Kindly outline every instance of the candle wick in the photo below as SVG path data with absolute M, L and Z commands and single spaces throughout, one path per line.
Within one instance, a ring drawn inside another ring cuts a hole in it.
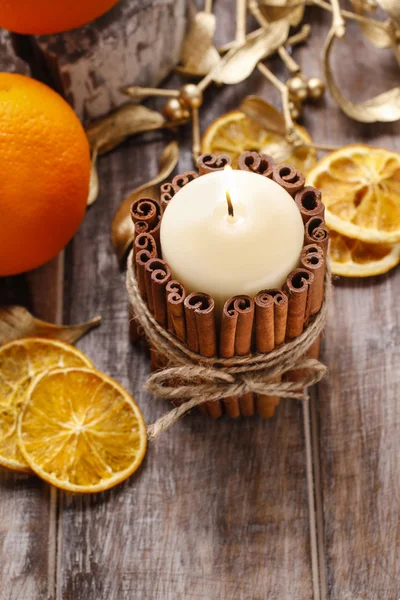
M 228 208 L 228 212 L 229 216 L 234 217 L 234 212 L 233 205 L 232 203 L 230 194 L 228 190 L 226 190 L 226 197 Z

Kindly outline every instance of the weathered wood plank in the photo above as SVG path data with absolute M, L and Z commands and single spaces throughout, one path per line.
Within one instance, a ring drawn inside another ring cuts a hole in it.
M 0 468 L 0 540 L 1 544 L 0 579 L 2 587 L 0 597 L 9 600 L 20 600 L 53 599 L 55 591 L 56 541 L 57 492 L 34 476 L 19 474 Z M 0 303 L 23 303 L 38 317 L 54 322 L 62 322 L 63 253 L 50 263 L 24 276 L 0 279 Z
M 13 36 L 10 32 L 0 28 L 0 71 L 20 73 L 26 75 L 30 75 L 30 69 L 27 63 L 17 55 L 15 48 Z
M 320 429 L 314 433 L 319 439 L 319 456 L 314 457 L 321 469 L 321 492 L 323 511 L 319 515 L 325 539 L 321 563 L 326 562 L 326 572 L 322 572 L 322 597 L 331 600 L 398 600 L 400 593 L 400 566 L 398 549 L 400 541 L 398 497 L 400 489 L 398 407 L 399 384 L 397 323 L 400 316 L 396 295 L 400 275 L 398 270 L 386 276 L 358 281 L 343 279 L 336 282 L 328 324 L 322 348 L 322 357 L 329 369 L 330 376 L 319 385 L 317 394 L 318 414 L 314 422 Z M 348 96 L 356 100 L 365 99 L 398 84 L 398 67 L 389 52 L 376 50 L 362 39 L 354 24 L 349 30 L 344 43 L 339 43 L 334 55 L 335 75 Z M 335 105 L 328 95 L 325 108 L 315 111 L 306 111 L 306 122 L 317 141 L 342 145 L 359 142 L 399 150 L 399 124 L 365 125 L 350 121 Z M 305 49 L 300 51 L 301 62 L 309 75 L 319 73 L 319 54 L 312 56 Z M 328 28 L 329 17 L 320 19 L 320 27 L 314 27 L 312 40 L 316 47 L 321 47 Z
M 92 23 L 80 28 L 65 33 L 38 37 L 33 39 L 51 71 L 58 89 L 69 101 L 81 119 L 89 120 L 104 114 L 128 100 L 121 92 L 121 87 L 131 84 L 135 85 L 154 86 L 164 79 L 179 60 L 181 46 L 186 28 L 186 0 L 121 0 L 115 7 Z
M 276 418 L 266 422 L 256 419 L 234 423 L 229 421 L 214 422 L 192 413 L 150 446 L 148 456 L 139 474 L 120 487 L 100 497 L 87 499 L 64 497 L 60 509 L 61 541 L 58 590 L 63 599 L 119 600 L 133 597 L 157 600 L 195 598 L 211 600 L 219 598 L 295 600 L 308 600 L 312 597 L 307 500 L 301 408 L 297 403 L 287 402 L 281 406 Z M 126 293 L 109 238 L 109 228 L 114 210 L 125 193 L 156 172 L 158 157 L 165 142 L 142 145 L 132 140 L 122 148 L 100 159 L 101 197 L 90 210 L 80 231 L 66 255 L 66 274 L 65 321 L 71 321 L 97 311 L 104 317 L 102 326 L 78 343 L 100 368 L 115 377 L 135 395 L 149 423 L 167 409 L 167 405 L 145 394 L 141 389 L 150 365 L 140 351 L 129 347 Z M 210 98 L 207 119 L 237 100 L 225 93 L 225 102 L 216 104 Z M 190 169 L 190 153 L 187 141 L 179 170 Z

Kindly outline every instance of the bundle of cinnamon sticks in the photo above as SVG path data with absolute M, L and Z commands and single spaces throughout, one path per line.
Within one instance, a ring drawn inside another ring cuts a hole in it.
M 230 162 L 228 157 L 223 156 L 203 155 L 199 160 L 199 175 L 192 171 L 176 176 L 171 183 L 162 184 L 160 192 L 160 202 L 147 198 L 138 199 L 132 206 L 131 214 L 135 230 L 135 237 L 133 245 L 133 258 L 139 290 L 155 320 L 188 346 L 190 350 L 202 356 L 228 358 L 256 353 L 267 353 L 301 334 L 312 316 L 318 313 L 324 300 L 324 286 L 329 235 L 324 222 L 324 208 L 319 191 L 305 184 L 304 176 L 291 165 L 276 165 L 271 157 L 253 152 L 245 152 L 238 161 L 238 168 L 252 171 L 271 178 L 291 194 L 299 209 L 304 223 L 304 244 L 298 268 L 289 274 L 283 289 L 261 290 L 254 299 L 244 295 L 236 296 L 225 301 L 221 318 L 216 319 L 214 299 L 206 294 L 196 292 L 188 294 L 181 283 L 173 279 L 169 266 L 162 258 L 159 233 L 162 215 L 169 202 L 178 190 L 200 175 L 224 168 Z M 256 395 L 249 393 L 242 397 L 226 398 L 201 405 L 199 410 L 215 419 L 225 414 L 232 418 L 257 414 L 265 418 L 272 417 L 280 399 L 276 397 Z M 165 367 L 165 361 L 155 348 L 151 348 L 152 369 Z M 143 339 L 132 318 L 131 323 L 131 340 L 135 342 Z M 317 358 L 319 350 L 319 339 L 308 351 L 308 357 Z M 285 376 L 292 381 L 299 377 L 300 373 L 295 371 Z

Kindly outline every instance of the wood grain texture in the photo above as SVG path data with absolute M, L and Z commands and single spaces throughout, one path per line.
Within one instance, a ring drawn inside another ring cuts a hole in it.
M 282 402 L 273 420 L 210 421 L 193 412 L 150 446 L 147 458 L 137 475 L 117 488 L 95 497 L 57 495 L 34 478 L 0 472 L 1 600 L 176 600 L 211 600 L 230 598 L 242 600 L 314 600 L 310 551 L 302 408 L 295 402 Z M 331 374 L 315 392 L 311 409 L 319 550 L 321 600 L 396 600 L 400 597 L 399 526 L 399 350 L 397 290 L 399 271 L 369 281 L 337 281 L 322 353 Z M 110 243 L 110 225 L 116 207 L 127 193 L 157 173 L 159 156 L 167 141 L 167 133 L 154 133 L 126 142 L 120 149 L 99 159 L 101 194 L 65 255 L 64 323 L 79 322 L 100 312 L 104 324 L 78 343 L 99 368 L 119 380 L 136 397 L 149 423 L 166 411 L 168 405 L 145 394 L 141 389 L 149 370 L 148 358 L 128 343 L 128 315 L 124 281 Z M 355 25 L 333 54 L 338 79 L 353 99 L 364 99 L 398 83 L 398 67 L 388 52 L 375 50 L 362 40 Z M 304 122 L 316 141 L 341 145 L 358 141 L 395 148 L 400 125 L 361 125 L 347 119 L 328 96 L 322 103 L 305 107 Z M 24 303 L 43 318 L 59 318 L 62 269 L 54 263 L 28 276 L 0 280 L 0 301 Z M 207 91 L 201 118 L 202 131 L 222 112 L 236 108 L 247 93 L 254 93 L 279 106 L 278 95 L 256 71 L 244 84 Z M 331 18 L 316 10 L 308 15 L 314 26 L 310 43 L 295 54 L 308 76 L 321 74 L 320 51 Z M 230 0 L 215 2 L 221 24 L 217 42 L 225 42 L 235 32 Z M 189 126 L 180 131 L 181 159 L 177 172 L 191 169 Z M 284 79 L 288 77 L 275 58 L 268 63 Z M 177 87 L 173 78 L 167 85 Z
M 387 275 L 359 281 L 342 279 L 335 282 L 334 291 L 328 323 L 322 347 L 322 358 L 329 368 L 329 377 L 318 386 L 315 398 L 318 412 L 314 421 L 317 430 L 313 432 L 318 444 L 315 459 L 321 472 L 321 487 L 317 492 L 322 501 L 323 532 L 325 544 L 319 548 L 324 555 L 320 563 L 326 563 L 326 571 L 322 573 L 322 598 L 334 600 L 397 600 L 400 596 L 400 562 L 398 549 L 400 544 L 399 509 L 400 470 L 399 457 L 400 442 L 399 431 L 399 340 L 398 333 L 399 309 L 396 292 L 399 286 L 400 274 L 398 269 Z M 357 101 L 366 99 L 398 84 L 398 67 L 390 52 L 376 50 L 361 38 L 357 25 L 349 25 L 345 39 L 335 50 L 333 61 L 336 76 L 348 96 Z M 359 142 L 399 150 L 400 123 L 368 125 L 359 124 L 347 118 L 335 105 L 329 95 L 319 110 L 305 111 L 305 122 L 316 141 L 342 144 Z M 319 11 L 314 11 L 312 23 L 316 17 L 320 27 L 314 26 L 312 41 L 314 47 L 321 47 L 330 22 L 329 15 L 321 19 Z M 308 75 L 320 73 L 318 52 L 312 57 L 305 47 L 296 54 Z
M 127 101 L 127 97 L 120 92 L 122 86 L 130 85 L 154 86 L 164 79 L 179 60 L 180 50 L 186 27 L 186 0 L 120 0 L 116 6 L 107 13 L 89 25 L 64 33 L 37 37 L 33 40 L 42 55 L 54 78 L 57 88 L 69 101 L 81 119 L 89 120 L 104 114 Z
M 0 467 L 0 583 L 0 600 L 53 600 L 55 592 L 56 556 L 57 491 L 34 476 L 14 473 Z M 63 282 L 63 252 L 57 257 L 46 265 L 24 276 L 12 277 L 0 279 L 0 303 L 22 303 L 38 317 L 56 323 L 62 322 Z
M 13 34 L 6 30 L 0 28 L 0 71 L 18 73 L 26 75 L 30 75 L 30 69 L 27 63 L 22 59 L 18 55 L 15 48 L 15 42 Z
M 308 518 L 301 413 L 301 407 L 290 401 L 282 406 L 276 419 L 266 422 L 255 419 L 235 423 L 228 421 L 212 422 L 193 412 L 149 448 L 148 456 L 139 474 L 119 488 L 96 498 L 84 499 L 64 496 L 60 508 L 61 539 L 58 589 L 63 599 L 117 600 L 135 598 L 170 599 L 267 598 L 304 600 L 312 597 L 308 537 Z M 103 326 L 78 343 L 100 368 L 116 378 L 136 397 L 148 423 L 152 422 L 168 408 L 166 403 L 148 396 L 141 390 L 150 365 L 140 350 L 129 347 L 127 303 L 123 276 L 119 273 L 109 238 L 109 225 L 114 209 L 124 194 L 144 180 L 140 164 L 148 164 L 147 176 L 156 172 L 158 156 L 165 142 L 142 145 L 131 142 L 99 162 L 102 185 L 101 197 L 89 212 L 82 228 L 66 255 L 67 288 L 65 322 L 97 311 L 103 315 Z M 190 152 L 185 153 L 177 172 L 189 169 Z

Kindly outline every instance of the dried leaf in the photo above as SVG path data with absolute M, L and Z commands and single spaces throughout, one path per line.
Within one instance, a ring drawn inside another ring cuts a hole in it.
M 376 0 L 378 4 L 387 14 L 396 27 L 400 30 L 400 5 L 399 0 Z
M 330 30 L 325 44 L 323 62 L 325 76 L 328 87 L 332 95 L 343 111 L 350 117 L 360 122 L 370 123 L 375 122 L 392 122 L 400 119 L 400 87 L 394 88 L 368 100 L 357 104 L 355 104 L 345 98 L 335 83 L 330 64 L 330 55 L 335 37 L 334 31 Z
M 390 48 L 393 44 L 393 37 L 391 34 L 391 29 L 389 20 L 385 22 L 379 21 L 379 22 L 372 18 L 367 22 L 359 22 L 360 29 L 370 42 L 377 47 L 382 48 Z M 371 4 L 366 0 L 351 0 L 353 8 L 356 14 L 363 14 L 366 12 L 370 13 L 372 10 Z M 385 25 L 387 29 L 383 29 L 381 25 Z
M 375 11 L 377 7 L 375 0 L 351 0 L 351 3 L 353 7 L 356 12 L 360 11 L 363 12 L 371 13 Z
M 87 133 L 90 145 L 93 148 L 97 147 L 99 156 L 111 150 L 121 143 L 129 136 L 147 131 L 154 130 L 164 127 L 166 124 L 164 117 L 158 112 L 150 109 L 140 104 L 127 103 L 105 117 L 94 122 L 87 129 Z
M 181 65 L 178 67 L 179 71 L 186 75 L 203 76 L 207 74 L 220 60 L 219 54 L 213 43 L 216 23 L 216 19 L 214 14 L 202 11 L 195 14 L 190 24 L 189 30 L 182 46 L 181 59 Z
M 97 170 L 97 161 L 98 151 L 96 146 L 92 151 L 91 164 L 91 168 L 88 199 L 87 202 L 87 206 L 91 206 L 94 203 L 98 196 L 99 190 L 99 180 Z
M 98 326 L 101 321 L 101 317 L 96 317 L 87 322 L 75 325 L 67 326 L 54 325 L 38 319 L 34 318 L 28 310 L 20 306 L 8 306 L 6 307 L 0 307 L 0 345 L 10 341 L 24 337 L 42 337 L 54 339 L 73 344 L 92 328 Z
M 256 36 L 246 39 L 246 43 L 229 51 L 215 68 L 212 74 L 213 80 L 218 83 L 231 84 L 236 84 L 246 79 L 252 72 L 259 61 L 271 55 L 282 45 L 286 42 L 289 32 L 289 22 L 282 20 L 270 24 L 269 28 L 261 28 L 258 32 Z
M 260 6 L 261 13 L 270 23 L 282 19 L 286 19 L 291 27 L 297 27 L 303 19 L 305 7 L 305 2 L 298 2 L 294 3 L 288 3 L 281 6 L 277 5 L 273 5 L 266 3 Z
M 255 96 L 247 96 L 240 105 L 239 110 L 256 121 L 265 129 L 284 137 L 286 133 L 285 121 L 283 115 L 273 106 L 259 97 Z
M 130 215 L 130 206 L 136 199 L 142 197 L 159 198 L 159 184 L 163 182 L 171 174 L 177 163 L 179 158 L 179 147 L 177 141 L 171 141 L 164 150 L 160 158 L 158 175 L 153 179 L 134 190 L 125 198 L 119 207 L 113 219 L 111 235 L 113 245 L 119 261 L 122 262 L 128 251 L 133 241 L 134 230 Z

